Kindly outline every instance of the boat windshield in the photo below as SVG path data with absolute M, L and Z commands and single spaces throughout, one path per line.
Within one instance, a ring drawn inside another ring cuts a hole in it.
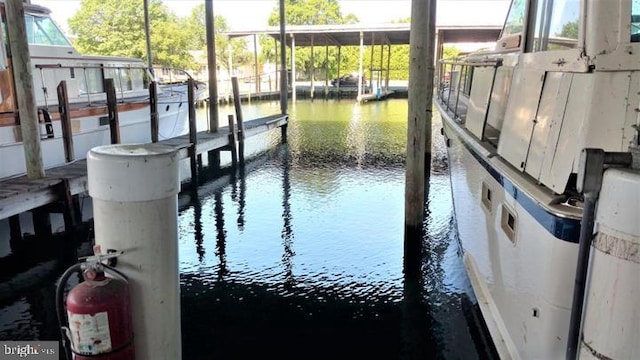
M 28 41 L 30 45 L 39 45 L 66 46 L 70 47 L 72 46 L 62 32 L 53 21 L 49 17 L 32 14 L 25 14 L 25 22 Z
M 577 47 L 578 42 L 580 11 L 580 4 L 579 0 L 545 0 L 538 2 L 537 12 L 535 22 L 535 31 L 533 47 L 533 51 L 538 51 L 559 50 Z
M 515 35 L 523 32 L 524 27 L 525 7 L 525 0 L 513 0 L 501 35 L 502 38 L 507 37 L 511 35 Z
M 640 42 L 640 0 L 634 0 L 632 1 L 631 24 L 630 30 L 631 32 L 631 42 Z

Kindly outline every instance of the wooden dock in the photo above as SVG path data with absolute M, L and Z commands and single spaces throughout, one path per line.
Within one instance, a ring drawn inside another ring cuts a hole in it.
M 0 181 L 0 219 L 12 218 L 22 213 L 62 201 L 64 202 L 75 195 L 87 193 L 88 189 L 86 160 L 79 160 L 58 167 L 47 169 L 45 178 L 36 180 L 30 180 L 25 176 L 11 178 Z M 216 150 L 224 150 L 230 148 L 236 138 L 229 127 L 222 127 L 218 132 L 212 133 L 205 131 L 196 134 L 195 154 L 201 154 Z M 260 134 L 279 127 L 286 126 L 288 121 L 288 115 L 277 114 L 244 122 L 244 132 L 237 133 L 239 140 Z M 161 144 L 177 148 L 181 159 L 188 158 L 191 145 L 190 134 L 181 136 L 157 142 Z

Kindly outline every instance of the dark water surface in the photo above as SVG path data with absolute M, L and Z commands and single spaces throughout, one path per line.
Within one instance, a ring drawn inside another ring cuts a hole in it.
M 371 359 L 426 358 L 469 359 L 490 357 L 480 334 L 469 283 L 458 251 L 449 186 L 445 149 L 439 136 L 435 137 L 433 166 L 423 255 L 407 266 L 418 267 L 421 278 L 405 278 L 403 270 L 404 192 L 407 100 L 391 100 L 358 105 L 350 101 L 331 101 L 299 102 L 292 107 L 287 145 L 279 145 L 280 135 L 277 131 L 254 141 L 253 149 L 270 149 L 258 157 L 259 167 L 234 179 L 232 183 L 199 195 L 180 214 L 180 263 L 182 278 L 183 351 L 186 358 Z M 262 115 L 278 112 L 278 103 L 256 105 L 250 110 Z M 434 124 L 434 134 L 439 134 L 438 119 Z M 221 114 L 232 111 L 221 109 Z
M 485 337 L 457 244 L 444 145 L 439 135 L 434 135 L 433 163 L 422 253 L 410 262 L 404 262 L 404 166 L 407 114 L 407 100 L 390 100 L 359 105 L 346 101 L 301 101 L 292 106 L 287 144 L 280 144 L 279 130 L 248 140 L 247 150 L 254 155 L 244 170 L 215 181 L 202 181 L 200 188 L 180 193 L 179 243 L 182 307 L 183 359 L 473 359 L 494 357 Z M 8 299 L 0 299 L 0 340 L 59 338 L 53 305 L 55 276 L 49 276 L 35 289 L 20 292 Z M 243 111 L 246 119 L 280 112 L 278 102 L 248 104 Z M 420 276 L 405 276 L 405 266 L 416 270 Z M 224 106 L 220 110 L 221 120 L 234 110 Z M 439 134 L 439 119 L 434 119 L 434 134 Z M 203 111 L 200 127 L 207 123 Z

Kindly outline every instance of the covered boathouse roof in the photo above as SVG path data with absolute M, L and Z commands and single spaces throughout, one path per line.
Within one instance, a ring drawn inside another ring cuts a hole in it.
M 363 45 L 378 44 L 398 45 L 409 44 L 410 24 L 406 23 L 396 24 L 388 24 L 365 25 L 359 24 L 322 25 L 290 25 L 285 28 L 286 34 L 285 39 L 287 46 L 291 46 L 293 37 L 295 40 L 295 47 L 311 46 L 312 42 L 314 46 L 360 46 L 360 33 L 363 33 Z M 503 25 L 445 25 L 436 27 L 442 43 L 479 42 L 491 42 L 497 40 Z M 280 42 L 280 34 L 279 27 L 268 27 L 263 30 L 249 30 L 224 32 L 229 38 L 242 37 L 257 34 L 269 35 Z

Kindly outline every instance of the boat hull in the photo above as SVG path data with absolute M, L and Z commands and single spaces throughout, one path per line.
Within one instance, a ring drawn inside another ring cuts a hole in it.
M 571 307 L 571 297 L 578 249 L 579 221 L 548 212 L 530 194 L 535 186 L 510 175 L 517 173 L 479 143 L 461 126 L 442 111 L 444 134 L 447 139 L 452 191 L 460 241 L 464 252 L 465 264 L 482 311 L 498 352 L 502 358 L 545 359 L 564 358 Z
M 91 115 L 72 119 L 74 155 L 76 160 L 85 158 L 88 151 L 95 146 L 110 144 L 110 129 L 108 123 L 101 119 L 106 115 Z M 186 94 L 176 93 L 164 96 L 158 100 L 159 126 L 159 136 L 161 140 L 185 134 L 188 130 L 188 106 Z M 23 144 L 19 138 L 20 125 L 0 126 L 0 179 L 25 174 L 26 166 Z M 150 113 L 149 102 L 129 103 L 126 111 L 121 111 L 119 115 L 121 143 L 146 143 L 151 142 Z M 52 121 L 53 136 L 47 137 L 42 123 L 41 136 L 41 145 L 44 167 L 48 168 L 65 164 L 65 155 L 62 134 L 61 121 Z

